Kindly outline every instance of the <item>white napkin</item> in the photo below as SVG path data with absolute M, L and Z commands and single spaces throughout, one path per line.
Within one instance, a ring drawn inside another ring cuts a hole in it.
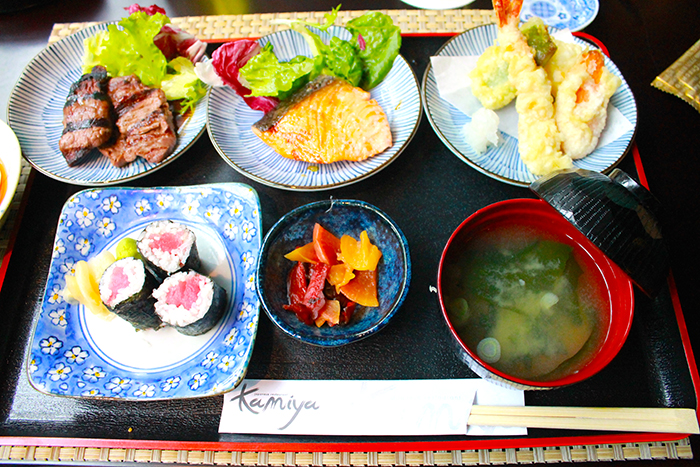
M 525 428 L 511 428 L 471 427 L 467 430 L 468 417 L 475 397 L 492 405 L 524 405 L 524 392 L 495 386 L 481 379 L 450 379 L 443 380 L 245 380 L 233 391 L 225 395 L 219 430 L 224 433 L 318 435 L 361 436 L 411 436 L 475 434 L 483 435 L 528 434 Z

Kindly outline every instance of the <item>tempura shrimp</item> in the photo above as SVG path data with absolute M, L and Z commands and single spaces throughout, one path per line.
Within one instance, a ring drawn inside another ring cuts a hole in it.
M 583 158 L 595 149 L 607 120 L 607 107 L 610 99 L 621 83 L 620 78 L 612 74 L 605 66 L 603 57 L 601 52 L 597 50 L 582 52 L 577 63 L 564 73 L 564 77 L 558 87 L 555 109 L 555 119 L 563 140 L 562 145 L 564 153 L 573 159 Z
M 519 28 L 519 16 L 523 0 L 492 0 L 498 21 L 498 44 L 506 49 L 504 56 L 508 63 L 510 82 L 517 90 L 516 107 L 519 116 L 518 129 L 519 150 L 521 159 L 534 175 L 543 175 L 573 166 L 571 159 L 560 150 L 562 142 L 555 119 L 553 98 L 551 92 L 551 85 L 544 69 L 537 65 L 531 49 Z

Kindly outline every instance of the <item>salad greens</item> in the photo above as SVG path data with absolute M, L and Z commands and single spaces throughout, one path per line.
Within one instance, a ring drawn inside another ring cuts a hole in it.
M 331 75 L 344 79 L 354 86 L 360 86 L 369 91 L 382 81 L 392 67 L 401 45 L 400 27 L 394 25 L 390 17 L 380 12 L 370 12 L 348 22 L 346 28 L 353 34 L 353 38 L 347 41 L 333 36 L 327 45 L 316 31 L 326 32 L 336 21 L 340 5 L 324 16 L 325 20 L 323 24 L 312 23 L 298 20 L 277 20 L 276 23 L 286 24 L 302 35 L 310 47 L 313 57 L 298 56 L 287 62 L 280 62 L 274 54 L 272 45 L 268 43 L 259 54 L 250 59 L 239 71 L 242 84 L 250 90 L 250 96 L 272 96 L 282 100 L 321 74 Z
M 318 74 L 323 61 L 319 55 L 316 59 L 303 56 L 298 56 L 287 62 L 279 62 L 272 50 L 272 44 L 267 43 L 260 52 L 249 60 L 246 65 L 240 69 L 240 73 L 250 90 L 252 96 L 267 96 L 276 97 L 281 100 L 285 98 L 308 81 L 307 77 Z
M 178 57 L 168 62 L 167 58 L 154 42 L 154 38 L 170 20 L 167 16 L 159 12 L 150 15 L 143 11 L 137 11 L 124 18 L 116 25 L 110 24 L 106 30 L 84 40 L 85 52 L 83 63 L 83 73 L 89 73 L 95 65 L 104 66 L 110 76 L 126 76 L 135 74 L 145 86 L 163 89 L 168 100 L 185 99 L 182 103 L 182 112 L 193 106 L 206 92 L 206 85 L 197 78 L 193 65 L 186 57 Z
M 390 17 L 380 12 L 370 12 L 348 22 L 346 27 L 353 35 L 353 40 L 359 42 L 361 36 L 365 46 L 358 51 L 363 67 L 363 79 L 360 85 L 366 89 L 371 89 L 382 81 L 393 65 L 393 61 L 398 54 L 401 44 L 401 37 L 400 28 L 394 24 Z
M 191 108 L 207 93 L 208 87 L 196 76 L 194 64 L 187 58 L 181 56 L 175 58 L 168 63 L 168 72 L 161 83 L 161 88 L 164 92 L 168 100 L 182 100 L 181 113 L 185 114 Z

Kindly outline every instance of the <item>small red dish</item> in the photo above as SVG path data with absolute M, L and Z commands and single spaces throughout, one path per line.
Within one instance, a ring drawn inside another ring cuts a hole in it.
M 438 273 L 438 295 L 442 312 L 456 349 L 462 360 L 480 377 L 506 386 L 530 390 L 546 390 L 565 386 L 585 380 L 602 370 L 618 353 L 628 336 L 633 318 L 634 304 L 633 284 L 629 277 L 583 234 L 545 201 L 538 199 L 512 199 L 490 205 L 474 213 L 457 228 L 448 241 L 441 256 Z M 597 347 L 586 359 L 576 366 L 575 371 L 556 378 L 536 381 L 513 376 L 497 369 L 478 356 L 476 350 L 467 346 L 453 324 L 446 306 L 445 279 L 445 269 L 476 235 L 489 234 L 503 225 L 518 225 L 530 229 L 546 232 L 550 239 L 570 245 L 578 262 L 583 263 L 592 271 L 600 293 L 607 299 L 606 312 L 610 314 L 601 323 Z

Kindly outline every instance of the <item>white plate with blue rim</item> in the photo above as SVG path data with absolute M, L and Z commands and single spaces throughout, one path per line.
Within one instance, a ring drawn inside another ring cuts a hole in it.
M 182 187 L 138 188 L 109 187 L 102 189 L 91 188 L 78 192 L 66 202 L 60 215 L 42 306 L 33 334 L 28 365 L 29 381 L 34 388 L 47 394 L 85 398 L 136 400 L 155 400 L 195 398 L 220 394 L 234 389 L 244 378 L 253 349 L 259 318 L 259 301 L 255 288 L 255 271 L 261 245 L 261 217 L 258 194 L 247 185 L 234 182 Z M 208 275 L 227 291 L 228 309 L 214 328 L 199 336 L 186 336 L 169 327 L 137 331 L 128 323 L 117 316 L 108 321 L 95 315 L 82 305 L 67 302 L 62 295 L 66 274 L 73 274 L 76 262 L 90 258 L 105 250 L 114 251 L 118 242 L 125 237 L 135 238 L 149 222 L 171 218 L 184 224 L 194 231 L 203 273 Z
M 194 111 L 185 117 L 178 127 L 178 141 L 173 153 L 161 162 L 155 164 L 140 158 L 124 167 L 119 168 L 112 165 L 107 158 L 96 153 L 75 167 L 69 167 L 58 146 L 63 129 L 63 107 L 72 84 L 81 77 L 85 39 L 107 29 L 108 22 L 87 27 L 47 47 L 34 57 L 25 68 L 10 95 L 8 107 L 8 124 L 16 134 L 25 157 L 36 170 L 50 177 L 64 182 L 82 186 L 107 186 L 136 179 L 152 173 L 177 159 L 197 140 L 204 130 L 206 123 L 207 96 L 200 100 L 195 106 Z
M 382 170 L 397 158 L 415 134 L 422 112 L 419 86 L 415 74 L 404 58 L 398 55 L 391 70 L 382 82 L 370 91 L 371 98 L 377 101 L 387 115 L 393 138 L 393 146 L 381 153 L 362 161 L 342 161 L 329 164 L 316 164 L 284 158 L 253 134 L 251 128 L 264 114 L 260 111 L 251 110 L 239 96 L 229 87 L 217 87 L 210 89 L 207 128 L 213 144 L 225 161 L 244 176 L 266 185 L 282 189 L 301 191 L 311 191 L 335 188 L 360 181 Z M 288 29 L 265 36 L 259 40 L 261 45 L 271 42 L 274 47 L 274 52 L 280 61 L 287 61 L 298 55 L 311 56 L 311 51 L 299 32 Z M 334 26 L 325 33 L 319 31 L 319 36 L 327 43 L 332 35 L 347 40 L 352 36 L 345 28 Z
M 539 17 L 548 25 L 560 29 L 568 29 L 572 31 L 578 31 L 583 29 L 591 23 L 597 15 L 599 10 L 599 4 L 598 0 L 524 0 L 520 17 L 522 21 L 526 21 L 533 16 Z
M 527 186 L 539 177 L 530 172 L 520 158 L 517 138 L 501 132 L 502 141 L 495 147 L 490 147 L 486 152 L 479 154 L 469 145 L 463 131 L 464 124 L 472 120 L 467 115 L 442 98 L 439 93 L 433 67 L 429 63 L 423 78 L 423 101 L 428 120 L 440 139 L 456 156 L 475 169 L 490 177 L 511 185 Z M 609 113 L 612 107 L 623 123 L 621 131 L 603 145 L 599 145 L 596 149 L 584 158 L 573 161 L 574 167 L 605 173 L 613 169 L 623 158 L 631 146 L 637 125 L 637 113 L 636 102 L 628 84 L 617 67 L 608 57 L 604 55 L 605 65 L 610 72 L 621 78 L 622 83 L 610 100 Z M 494 24 L 491 24 L 470 29 L 446 42 L 434 55 L 444 57 L 476 56 L 481 54 L 488 47 L 493 44 L 498 30 Z M 574 42 L 590 48 L 593 45 L 574 36 Z M 556 28 L 552 28 L 551 32 L 557 32 Z

